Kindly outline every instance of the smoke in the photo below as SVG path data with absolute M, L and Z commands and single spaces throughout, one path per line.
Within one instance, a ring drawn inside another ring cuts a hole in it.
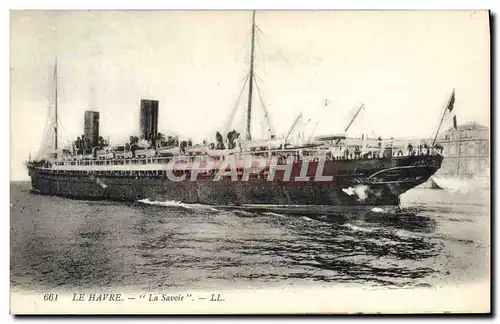
M 369 187 L 366 185 L 358 185 L 354 187 L 350 187 L 346 189 L 343 188 L 342 191 L 349 195 L 349 196 L 356 195 L 358 201 L 363 201 L 367 198 L 367 194 L 369 190 Z

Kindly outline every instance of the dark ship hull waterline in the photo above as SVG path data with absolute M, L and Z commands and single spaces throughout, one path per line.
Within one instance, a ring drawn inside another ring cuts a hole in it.
M 306 175 L 309 179 L 305 181 L 296 181 L 296 177 L 301 177 L 302 161 L 292 162 L 290 178 L 286 179 L 284 170 L 276 170 L 272 181 L 268 181 L 269 166 L 257 173 L 250 173 L 248 181 L 243 181 L 242 177 L 243 169 L 238 169 L 238 179 L 233 179 L 227 175 L 214 182 L 214 173 L 206 170 L 197 170 L 197 178 L 191 179 L 190 174 L 193 170 L 183 169 L 175 170 L 176 176 L 188 175 L 184 181 L 174 182 L 167 177 L 167 170 L 161 168 L 161 164 L 150 164 L 148 169 L 117 168 L 111 172 L 109 165 L 97 166 L 90 170 L 86 168 L 59 169 L 42 167 L 28 166 L 33 190 L 41 194 L 67 197 L 77 199 L 135 201 L 146 199 L 153 201 L 171 200 L 186 203 L 217 205 L 238 205 L 267 204 L 287 206 L 296 205 L 325 205 L 344 206 L 367 205 L 399 205 L 399 197 L 406 191 L 427 181 L 440 167 L 443 159 L 442 155 L 415 155 L 368 159 L 337 160 L 325 161 L 322 170 L 322 177 L 330 177 L 330 181 L 316 181 L 318 162 L 309 162 Z

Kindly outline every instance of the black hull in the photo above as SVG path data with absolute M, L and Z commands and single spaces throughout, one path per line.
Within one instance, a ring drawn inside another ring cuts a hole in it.
M 264 204 L 287 206 L 292 205 L 332 205 L 336 206 L 375 205 L 398 205 L 400 195 L 408 190 L 425 182 L 440 168 L 442 160 L 442 156 L 413 156 L 405 157 L 364 160 L 337 160 L 325 165 L 325 173 L 329 170 L 342 170 L 341 174 L 335 175 L 332 181 L 325 182 L 307 181 L 302 182 L 292 181 L 286 182 L 277 180 L 270 182 L 265 179 L 252 179 L 248 182 L 224 180 L 215 182 L 209 179 L 192 181 L 172 182 L 167 177 L 159 175 L 130 176 L 102 175 L 98 177 L 91 174 L 67 174 L 34 167 L 29 168 L 33 190 L 40 194 L 66 197 L 76 199 L 99 200 L 136 201 L 143 199 L 154 201 L 174 200 L 189 203 L 216 205 L 237 205 Z

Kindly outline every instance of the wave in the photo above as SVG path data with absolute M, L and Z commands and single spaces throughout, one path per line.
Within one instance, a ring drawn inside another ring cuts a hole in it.
M 256 215 L 255 213 L 239 209 L 236 208 L 231 212 L 239 216 L 244 217 L 252 217 Z
M 187 204 L 185 204 L 180 201 L 171 200 L 163 201 L 152 201 L 148 199 L 150 198 L 145 198 L 147 199 L 142 199 L 137 201 L 144 204 L 159 206 L 168 207 L 180 207 L 189 209 L 193 208 Z
M 278 213 L 272 212 L 266 212 L 262 214 L 264 215 L 276 217 L 282 218 L 287 217 L 286 215 Z
M 395 235 L 401 238 L 422 239 L 422 235 L 418 235 L 412 232 L 406 230 L 400 229 L 393 231 L 394 235 Z
M 432 179 L 436 185 L 443 189 L 450 191 L 453 193 L 457 193 L 463 195 L 469 194 L 472 190 L 473 191 L 480 189 L 485 189 L 489 187 L 489 182 L 484 179 L 479 178 L 475 179 L 469 179 L 451 178 L 437 177 L 433 176 Z
M 138 200 L 138 202 L 143 204 L 159 206 L 166 207 L 171 207 L 182 208 L 192 210 L 192 209 L 197 210 L 202 210 L 219 211 L 219 210 L 208 205 L 198 204 L 187 204 L 180 201 L 171 200 L 161 201 L 153 201 L 148 199 L 150 198 L 148 198 L 144 199 Z
M 356 226 L 352 224 L 348 223 L 342 225 L 340 226 L 346 227 L 354 231 L 365 232 L 371 233 L 375 230 L 359 226 Z

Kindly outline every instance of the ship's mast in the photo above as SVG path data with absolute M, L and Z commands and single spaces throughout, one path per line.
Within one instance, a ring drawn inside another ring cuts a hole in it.
M 253 11 L 252 22 L 251 46 L 250 66 L 249 79 L 249 94 L 248 98 L 247 119 L 247 125 L 246 140 L 252 140 L 251 131 L 251 119 L 252 101 L 253 91 L 254 69 L 254 57 L 255 35 L 255 11 Z
M 59 149 L 58 148 L 58 98 L 57 87 L 58 89 L 57 82 L 57 59 L 56 57 L 55 64 L 54 76 L 55 82 L 55 114 L 54 133 L 54 138 L 55 150 Z

